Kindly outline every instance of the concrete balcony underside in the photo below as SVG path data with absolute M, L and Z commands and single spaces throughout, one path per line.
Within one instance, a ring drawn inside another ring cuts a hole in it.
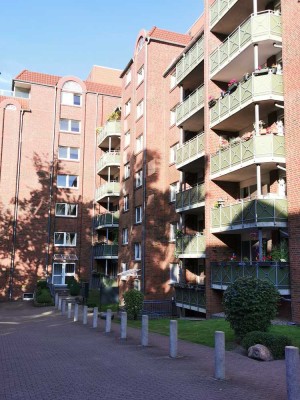
M 252 75 L 246 82 L 240 83 L 234 92 L 225 96 L 224 98 L 220 98 L 210 110 L 210 127 L 214 129 L 237 132 L 252 125 L 255 118 L 255 103 L 259 104 L 260 119 L 266 120 L 269 113 L 277 110 L 275 102 L 283 102 L 283 75 L 268 74 L 256 76 Z
M 98 132 L 97 137 L 97 146 L 100 147 L 105 148 L 109 148 L 109 144 L 110 145 L 112 149 L 118 148 L 120 144 L 121 130 L 121 121 L 109 121 L 102 127 L 97 129 Z
M 184 235 L 184 236 L 177 238 L 176 239 L 176 253 L 178 256 L 178 258 L 204 258 L 206 257 L 205 253 L 206 247 L 205 236 L 203 235 Z
M 106 213 L 98 215 L 94 217 L 94 227 L 95 229 L 108 228 L 118 228 L 119 224 L 119 216 L 120 216 L 119 212 L 114 212 L 116 213 Z
M 176 168 L 180 170 L 184 170 L 186 169 L 190 170 L 189 165 L 194 162 L 198 160 L 205 155 L 204 150 L 204 133 L 201 133 L 190 140 L 186 142 L 177 149 L 176 154 Z M 199 168 L 198 163 L 196 163 L 196 168 Z
M 185 130 L 192 131 L 198 131 L 203 128 L 204 120 L 204 87 L 203 85 L 198 88 L 191 94 L 180 104 L 178 106 L 176 110 L 176 125 L 181 127 Z
M 211 31 L 225 34 L 229 34 L 249 16 L 253 11 L 253 4 L 252 0 L 216 0 L 210 7 L 209 14 L 210 12 L 210 27 Z M 266 6 L 270 1 L 268 0 L 259 0 L 257 5 L 258 11 L 264 11 Z
M 284 136 L 270 134 L 266 135 L 256 136 L 246 141 L 242 141 L 217 152 L 216 154 L 211 155 L 210 162 L 211 179 L 234 182 L 239 182 L 256 176 L 256 164 L 260 164 L 261 168 L 261 173 L 264 174 L 277 168 L 277 164 L 285 164 L 285 140 Z
M 96 189 L 95 197 L 95 201 L 98 202 L 108 197 L 119 197 L 120 195 L 120 183 L 118 182 L 109 182 L 102 185 Z
M 280 198 L 260 198 L 262 199 L 249 200 L 245 200 L 226 206 L 222 206 L 211 210 L 211 233 L 241 233 L 244 229 L 263 228 L 274 229 L 287 227 L 287 218 L 288 214 L 287 209 L 287 200 Z
M 94 259 L 118 259 L 118 245 L 108 244 L 99 244 L 93 247 L 93 253 Z
M 176 213 L 181 212 L 194 210 L 201 207 L 204 207 L 205 203 L 205 186 L 204 184 L 200 184 L 198 185 L 193 187 L 187 190 L 186 190 L 176 193 L 176 204 L 175 202 Z
M 290 295 L 290 284 L 289 263 L 275 262 L 269 261 L 271 262 L 252 262 L 254 263 L 245 262 L 211 263 L 211 289 L 226 290 L 228 286 L 234 282 L 237 278 L 246 276 L 253 277 L 266 281 L 274 285 L 278 290 L 281 295 Z
M 186 285 L 176 284 L 174 285 L 175 293 L 175 303 L 177 307 L 188 309 L 204 313 L 206 313 L 206 307 L 205 286 L 203 285 L 192 286 Z
M 97 174 L 101 175 L 107 175 L 108 173 L 108 169 L 110 166 L 110 172 L 113 176 L 114 175 L 119 172 L 120 165 L 121 161 L 121 156 L 119 152 L 106 152 L 108 153 L 104 153 L 102 157 L 98 160 L 97 165 Z
M 282 32 L 281 15 L 274 15 L 274 12 L 269 11 L 258 15 L 253 15 L 234 31 L 210 56 L 210 75 L 211 79 L 219 81 L 227 82 L 234 77 L 236 79 L 241 79 L 245 72 L 249 72 L 249 60 L 253 60 L 254 55 L 253 48 L 253 44 L 258 44 L 258 64 L 263 65 L 269 57 L 273 56 L 280 52 L 281 48 L 274 48 L 273 43 L 282 43 Z

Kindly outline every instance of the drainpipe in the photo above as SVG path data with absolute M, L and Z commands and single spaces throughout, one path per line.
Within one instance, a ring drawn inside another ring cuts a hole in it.
M 257 10 L 258 12 L 257 7 L 257 0 L 253 0 L 253 14 L 256 15 L 257 15 Z
M 4 134 L 4 128 L 5 114 L 6 108 L 3 108 L 2 126 L 1 130 L 2 132 L 1 146 L 0 161 L 0 166 L 2 166 L 3 148 Z M 0 183 L 1 181 L 1 177 L 2 167 L 0 169 Z

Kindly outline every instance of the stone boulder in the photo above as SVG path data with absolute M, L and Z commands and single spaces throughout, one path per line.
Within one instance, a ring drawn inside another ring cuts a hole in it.
M 272 355 L 270 351 L 266 346 L 259 344 L 255 344 L 255 345 L 250 347 L 248 350 L 248 357 L 254 359 L 262 361 L 272 361 L 273 359 Z

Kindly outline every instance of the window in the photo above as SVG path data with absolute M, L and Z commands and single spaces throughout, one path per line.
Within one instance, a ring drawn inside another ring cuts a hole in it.
M 176 240 L 176 232 L 178 228 L 178 222 L 172 222 L 174 223 L 170 223 L 170 230 L 169 239 L 172 243 L 173 242 Z
M 135 208 L 135 223 L 141 223 L 142 221 L 142 206 L 139 206 Z
M 57 175 L 57 187 L 64 188 L 78 188 L 78 176 L 72 175 Z
M 75 233 L 59 232 L 55 232 L 54 235 L 54 245 L 57 246 L 68 246 L 72 247 L 76 246 L 76 240 L 77 234 Z
M 170 268 L 170 284 L 174 283 L 178 283 L 179 281 L 179 264 L 175 263 L 171 263 L 169 264 Z
M 131 111 L 131 100 L 128 100 L 125 104 L 125 116 L 129 115 Z
M 135 243 L 134 246 L 134 259 L 137 260 L 141 260 L 141 243 Z
M 124 148 L 130 145 L 130 131 L 127 131 L 124 135 Z
M 122 244 L 128 244 L 128 228 L 124 228 L 122 231 Z
M 126 72 L 125 79 L 125 86 L 127 86 L 131 81 L 131 69 L 130 69 Z
M 141 135 L 137 138 L 136 139 L 136 153 L 137 153 L 143 150 L 143 135 Z
M 170 148 L 170 164 L 172 164 L 176 162 L 176 155 L 178 147 L 178 143 L 176 144 L 171 147 Z
M 144 101 L 142 100 L 137 104 L 136 113 L 136 117 L 137 119 L 141 117 L 143 115 L 144 107 Z
M 80 121 L 76 120 L 68 119 L 60 119 L 60 131 L 70 132 L 75 133 L 80 133 Z
M 124 211 L 128 211 L 129 209 L 129 196 L 127 195 L 125 196 L 124 197 Z
M 67 283 L 66 278 L 71 276 L 75 276 L 75 263 L 53 263 L 52 276 L 52 283 L 58 285 L 63 285 Z
M 137 75 L 137 84 L 139 85 L 144 79 L 144 66 L 143 66 L 138 70 Z
M 129 163 L 125 165 L 124 168 L 124 179 L 128 179 L 130 176 L 130 165 Z
M 171 126 L 175 125 L 176 121 L 176 107 L 171 110 L 170 111 L 170 126 Z
M 56 203 L 55 211 L 55 215 L 57 216 L 66 217 L 77 217 L 77 212 L 78 208 L 77 204 L 61 203 Z
M 144 37 L 140 37 L 137 45 L 137 53 L 139 53 L 142 48 L 144 44 Z
M 135 178 L 135 187 L 137 188 L 142 186 L 143 182 L 143 171 L 141 170 L 137 172 L 136 171 Z
M 179 183 L 177 182 L 170 185 L 170 202 L 175 202 L 176 198 L 176 193 L 178 190 L 178 185 Z
M 62 92 L 61 95 L 61 104 L 66 105 L 82 106 L 81 105 L 81 95 L 79 94 L 67 92 Z
M 176 71 L 174 71 L 170 76 L 170 89 L 173 89 L 176 85 Z
M 79 152 L 80 152 L 79 148 L 60 146 L 59 145 L 58 152 L 58 158 L 61 160 L 70 160 L 79 161 Z

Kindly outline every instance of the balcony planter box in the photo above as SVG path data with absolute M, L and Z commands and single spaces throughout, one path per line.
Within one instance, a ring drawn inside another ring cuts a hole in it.
M 236 82 L 234 83 L 233 83 L 229 86 L 228 87 L 228 93 L 230 94 L 234 92 L 237 88 L 238 87 L 238 83 Z
M 215 105 L 217 101 L 215 99 L 211 99 L 208 103 L 209 108 L 211 108 Z
M 269 72 L 269 68 L 263 68 L 259 70 L 255 70 L 254 73 L 255 76 L 268 74 Z

